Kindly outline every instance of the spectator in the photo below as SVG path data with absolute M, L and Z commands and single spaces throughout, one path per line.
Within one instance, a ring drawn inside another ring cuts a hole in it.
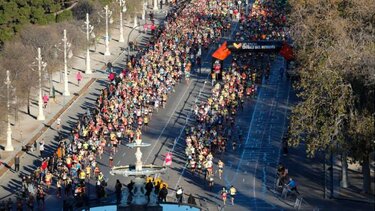
M 176 198 L 178 203 L 182 203 L 183 201 L 183 191 L 182 187 L 178 186 L 177 189 L 176 194 Z
M 196 203 L 195 199 L 191 193 L 188 198 L 188 204 L 196 205 Z
M 19 172 L 20 166 L 20 158 L 17 154 L 15 157 L 15 162 L 14 160 L 15 164 L 15 171 L 18 172 Z
M 121 200 L 121 196 L 122 194 L 121 189 L 122 191 L 122 186 L 121 182 L 117 179 L 115 187 L 116 198 L 117 204 L 119 204 Z
M 59 116 L 56 120 L 56 128 L 59 132 L 61 128 L 61 119 Z
M 166 197 L 167 199 L 168 191 L 166 187 L 166 185 L 163 185 L 162 189 L 159 191 L 159 202 L 167 202 Z
M 113 66 L 111 62 L 108 62 L 107 65 L 107 71 L 108 73 L 112 73 L 113 71 Z
M 44 156 L 45 144 L 44 139 L 42 139 L 39 144 L 40 157 L 43 158 L 44 158 Z
M 82 76 L 80 71 L 79 70 L 76 74 L 77 85 L 79 88 L 80 84 L 80 83 L 83 77 Z
M 289 183 L 287 185 L 289 191 L 292 192 L 290 191 L 294 191 L 299 195 L 300 193 L 298 191 L 296 182 L 291 178 L 289 178 Z
M 148 199 L 149 202 L 150 199 L 150 195 L 154 187 L 154 186 L 151 180 L 149 180 L 146 184 L 145 188 L 146 190 L 146 195 Z
M 43 105 L 44 110 L 47 106 L 47 104 L 49 100 L 49 96 L 46 94 L 44 94 L 42 98 L 44 104 Z

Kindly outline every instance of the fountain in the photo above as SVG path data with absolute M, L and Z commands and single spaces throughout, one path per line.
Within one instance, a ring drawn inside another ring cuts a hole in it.
M 142 143 L 141 135 L 137 135 L 135 143 L 130 143 L 125 146 L 132 148 L 137 148 L 135 153 L 136 161 L 135 165 L 116 166 L 111 169 L 110 174 L 115 175 L 121 175 L 127 177 L 131 176 L 135 177 L 134 182 L 134 186 L 132 192 L 132 199 L 129 206 L 128 201 L 129 191 L 126 187 L 123 191 L 122 198 L 120 206 L 126 208 L 125 210 L 147 210 L 152 207 L 152 210 L 158 210 L 158 206 L 155 199 L 153 194 L 149 201 L 144 193 L 146 193 L 145 186 L 145 182 L 144 178 L 158 173 L 163 173 L 166 171 L 166 167 L 153 165 L 151 164 L 147 165 L 143 165 L 142 160 L 142 153 L 140 148 L 152 145 L 147 143 Z

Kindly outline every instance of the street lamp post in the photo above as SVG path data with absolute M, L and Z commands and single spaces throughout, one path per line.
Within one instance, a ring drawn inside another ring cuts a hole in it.
M 147 4 L 145 1 L 143 4 L 142 16 L 142 20 L 145 20 L 146 16 L 146 12 Z
M 5 147 L 5 151 L 14 151 L 14 148 L 12 144 L 12 133 L 10 121 L 10 86 L 11 88 L 10 74 L 9 70 L 6 71 L 7 77 L 5 83 L 7 86 L 7 142 Z
M 158 9 L 157 0 L 154 0 L 153 3 L 153 10 L 157 11 Z
M 138 25 L 138 18 L 136 14 L 134 16 L 134 23 L 133 27 L 137 27 Z
M 112 13 L 111 9 L 110 11 L 108 6 L 107 4 L 104 8 L 105 18 L 106 25 L 106 29 L 105 46 L 105 51 L 104 55 L 107 56 L 111 55 L 110 54 L 109 47 L 109 18 L 111 17 Z
M 70 96 L 70 94 L 68 86 L 68 65 L 67 67 L 68 58 L 72 58 L 71 43 L 69 42 L 68 41 L 66 33 L 66 31 L 64 28 L 62 43 L 59 43 L 55 45 L 55 47 L 58 51 L 62 51 L 63 52 L 64 66 L 64 89 L 63 96 Z M 60 48 L 62 45 L 62 49 Z
M 42 61 L 41 52 L 41 48 L 38 48 L 38 56 L 36 59 L 38 63 L 38 67 L 39 85 L 38 109 L 39 111 L 38 113 L 37 120 L 41 120 L 41 121 L 45 120 L 45 117 L 43 112 L 43 108 L 42 91 L 42 71 L 44 71 L 47 64 L 48 63 L 46 63 Z
M 66 96 L 70 96 L 70 93 L 68 87 L 68 83 L 67 66 L 67 52 L 68 48 L 70 51 L 71 43 L 68 42 L 66 34 L 66 29 L 64 29 L 64 36 L 62 40 L 64 44 L 64 91 L 63 95 Z
M 119 0 L 120 10 L 120 37 L 119 42 L 124 43 L 123 28 L 123 12 L 124 14 L 127 10 L 126 5 L 126 1 L 124 0 Z
M 86 36 L 87 45 L 86 50 L 86 69 L 85 73 L 88 74 L 92 74 L 91 66 L 90 61 L 90 34 L 93 32 L 94 26 L 90 25 L 89 16 L 88 12 L 87 14 L 86 12 L 86 21 L 83 23 L 85 24 Z

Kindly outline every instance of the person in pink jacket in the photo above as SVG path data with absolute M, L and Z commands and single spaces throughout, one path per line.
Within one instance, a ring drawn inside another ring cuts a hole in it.
M 80 86 L 80 81 L 82 80 L 82 76 L 80 71 L 78 71 L 76 75 L 76 78 L 78 86 Z

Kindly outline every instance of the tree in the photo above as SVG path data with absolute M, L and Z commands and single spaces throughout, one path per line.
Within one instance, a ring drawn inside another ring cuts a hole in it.
M 32 87 L 36 86 L 37 77 L 36 76 L 37 74 L 31 72 L 30 65 L 35 57 L 32 53 L 32 49 L 28 46 L 16 40 L 14 41 L 6 43 L 0 57 L 1 74 L 5 76 L 6 69 L 10 71 L 12 76 L 11 80 L 17 91 L 16 94 L 18 98 L 18 105 L 25 105 L 27 102 L 28 108 L 28 112 L 30 115 L 30 92 Z
M 342 126 L 345 119 L 347 119 L 350 113 L 351 87 L 344 83 L 341 77 L 336 73 L 330 70 L 325 69 L 321 69 L 316 71 L 307 73 L 307 72 L 300 73 L 302 74 L 301 80 L 298 84 L 297 89 L 301 91 L 297 95 L 301 98 L 301 102 L 293 108 L 290 126 L 290 137 L 289 144 L 296 147 L 300 142 L 304 141 L 307 146 L 306 151 L 309 156 L 314 156 L 318 150 L 322 150 L 333 149 L 341 138 L 344 129 Z
M 375 17 L 373 13 L 375 9 L 375 2 L 362 0 L 311 0 L 307 1 L 297 0 L 290 0 L 290 20 L 292 35 L 295 43 L 301 79 L 296 85 L 301 101 L 293 110 L 291 120 L 291 132 L 293 136 L 288 142 L 296 147 L 302 140 L 307 143 L 307 152 L 311 157 L 318 150 L 334 147 L 337 142 L 331 140 L 339 140 L 340 151 L 346 160 L 346 154 L 355 161 L 359 161 L 365 170 L 369 169 L 368 155 L 375 151 L 374 140 L 369 134 L 374 132 L 363 130 L 364 125 L 370 126 L 375 110 L 374 102 L 375 84 L 375 50 L 374 29 Z M 368 171 L 364 171 L 364 191 L 368 186 Z M 361 151 L 362 147 L 367 147 L 365 151 Z
M 56 21 L 56 17 L 55 13 L 69 6 L 71 4 L 64 4 L 68 1 L 42 0 L 2 0 L 0 3 L 0 47 L 3 46 L 4 42 L 13 38 L 15 34 L 19 32 L 23 26 L 29 23 L 36 24 L 40 24 L 45 25 Z
M 361 166 L 362 164 L 363 182 L 363 191 L 366 193 L 370 193 L 371 186 L 370 163 L 370 154 L 374 152 L 375 144 L 375 129 L 374 127 L 375 123 L 375 119 L 374 115 L 367 112 L 365 112 L 354 115 L 351 121 L 349 133 L 351 137 L 352 144 L 350 146 L 350 154 L 354 160 L 360 161 Z

